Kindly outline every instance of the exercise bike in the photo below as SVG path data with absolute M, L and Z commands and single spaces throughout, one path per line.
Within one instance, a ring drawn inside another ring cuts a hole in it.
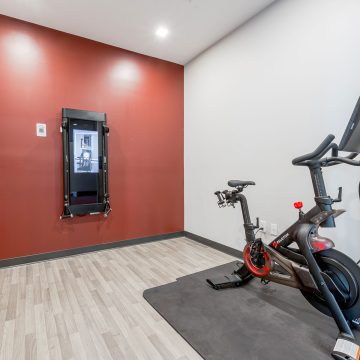
M 335 218 L 345 212 L 344 210 L 334 210 L 332 204 L 342 201 L 342 187 L 336 199 L 331 198 L 327 193 L 322 172 L 322 168 L 343 164 L 360 166 L 360 161 L 356 161 L 355 157 L 360 153 L 360 97 L 339 146 L 333 142 L 335 136 L 328 135 L 318 148 L 311 153 L 296 158 L 291 162 L 296 166 L 305 166 L 309 168 L 315 195 L 315 206 L 305 214 L 302 210 L 303 205 L 300 201 L 293 204 L 300 214 L 297 221 L 268 244 L 264 243 L 261 238 L 256 238 L 255 230 L 260 228 L 258 217 L 255 225 L 251 222 L 247 200 L 243 193 L 246 187 L 256 185 L 253 181 L 232 180 L 228 182 L 229 190 L 215 192 L 219 207 L 241 205 L 245 229 L 246 245 L 243 251 L 243 263 L 239 263 L 238 268 L 232 274 L 216 279 L 207 279 L 208 284 L 217 290 L 230 287 L 237 287 L 243 285 L 255 277 L 260 278 L 263 283 L 273 282 L 299 289 L 304 297 L 317 309 L 323 313 L 333 317 L 339 329 L 339 335 L 331 355 L 338 360 L 360 360 L 360 347 L 356 344 L 352 328 L 360 327 L 360 268 L 353 260 L 344 254 L 334 249 L 335 243 L 328 238 L 319 235 L 318 231 L 319 227 L 328 228 L 335 227 Z M 339 156 L 339 150 L 351 152 L 347 157 Z M 331 157 L 324 157 L 330 151 Z

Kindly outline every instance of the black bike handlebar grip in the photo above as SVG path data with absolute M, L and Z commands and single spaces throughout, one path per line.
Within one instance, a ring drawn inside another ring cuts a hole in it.
M 315 158 L 315 157 L 323 152 L 331 143 L 334 140 L 335 136 L 331 134 L 329 135 L 328 135 L 318 147 L 311 153 L 303 155 L 294 159 L 293 158 L 292 164 L 295 165 L 301 162 Z
M 338 157 L 338 146 L 336 145 L 332 148 L 332 152 L 331 156 L 334 157 Z

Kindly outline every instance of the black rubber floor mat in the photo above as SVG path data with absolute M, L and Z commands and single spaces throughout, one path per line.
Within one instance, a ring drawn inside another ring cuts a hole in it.
M 150 289 L 144 291 L 144 297 L 187 342 L 206 360 L 306 360 L 328 360 L 332 358 L 330 354 L 335 344 L 338 331 L 333 319 L 321 314 L 306 301 L 298 290 L 272 283 L 263 286 L 257 278 L 242 287 L 215 291 L 206 284 L 206 278 L 216 277 L 230 273 L 235 267 L 235 262 L 179 278 L 176 282 Z

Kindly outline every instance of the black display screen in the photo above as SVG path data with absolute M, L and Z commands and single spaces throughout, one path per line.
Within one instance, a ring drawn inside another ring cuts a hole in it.
M 345 151 L 352 152 L 360 153 L 360 98 L 359 98 L 353 112 L 348 124 L 341 141 L 339 145 L 339 150 Z
M 102 125 L 100 122 L 94 121 L 75 119 L 69 119 L 69 130 L 70 174 L 70 205 L 88 204 L 95 203 L 101 203 L 103 199 L 99 198 L 103 191 L 99 191 L 101 183 L 100 179 L 101 171 L 102 147 L 100 142 L 101 138 L 99 134 Z

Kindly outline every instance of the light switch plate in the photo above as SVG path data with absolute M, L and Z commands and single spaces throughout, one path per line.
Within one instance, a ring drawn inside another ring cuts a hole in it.
M 36 126 L 36 133 L 38 137 L 46 137 L 46 124 L 41 123 L 37 123 Z

